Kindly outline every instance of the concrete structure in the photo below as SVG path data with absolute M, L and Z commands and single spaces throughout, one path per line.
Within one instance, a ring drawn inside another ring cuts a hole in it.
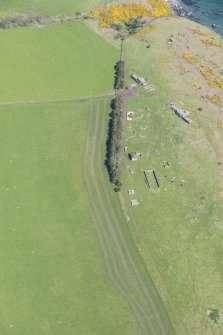
M 135 193 L 134 189 L 129 189 L 128 192 L 129 196 L 130 195 L 136 194 Z
M 129 153 L 129 159 L 132 161 L 137 161 L 141 155 L 142 154 L 138 153 L 134 152 L 135 153 Z
M 174 104 L 176 103 L 170 103 L 170 106 L 173 111 L 174 111 L 177 116 L 181 118 L 187 123 L 191 123 L 193 121 L 187 116 L 191 113 L 189 111 L 180 109 Z
M 145 78 L 136 76 L 135 74 L 132 74 L 131 77 L 133 79 L 139 84 L 143 86 L 147 84 L 147 82 Z
M 130 111 L 126 113 L 127 122 L 128 121 L 132 121 L 134 119 L 135 113 Z
M 131 199 L 131 205 L 134 206 L 139 205 L 139 201 L 137 199 L 133 199 L 132 201 Z

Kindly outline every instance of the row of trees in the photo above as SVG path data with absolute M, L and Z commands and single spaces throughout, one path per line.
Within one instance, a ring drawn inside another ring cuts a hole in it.
M 25 27 L 30 25 L 36 18 L 37 17 L 31 16 L 8 16 L 10 17 L 1 18 L 0 21 L 0 28 L 7 29 L 7 28 L 16 27 Z
M 133 34 L 134 34 L 141 28 L 146 24 L 146 21 L 141 19 L 142 18 L 133 18 L 131 19 L 127 22 L 125 23 L 125 27 L 131 36 L 132 33 Z
M 86 19 L 89 17 L 87 16 L 83 16 L 80 12 L 76 12 L 75 14 L 64 15 L 60 16 L 40 16 L 24 15 L 10 16 L 2 18 L 0 18 L 0 28 L 6 29 L 16 27 L 26 27 L 32 24 L 43 25 L 50 25 L 50 24 L 66 22 L 81 19 Z
M 121 160 L 124 147 L 123 134 L 123 125 L 124 113 L 123 106 L 124 102 L 121 94 L 117 93 L 116 97 L 111 101 L 111 112 L 109 122 L 108 134 L 107 145 L 106 164 L 110 179 L 111 182 L 116 186 L 115 191 L 120 191 L 121 187 Z M 115 64 L 115 76 L 114 89 L 119 90 L 124 89 L 125 83 L 124 84 L 125 74 L 125 66 L 124 61 L 121 60 Z
M 123 117 L 124 113 L 123 108 L 123 98 L 119 95 L 111 101 L 111 107 L 112 111 L 110 115 L 108 134 L 107 145 L 107 156 L 106 163 L 111 183 L 112 182 L 116 186 L 115 190 L 120 192 L 121 186 L 121 160 L 123 149 Z
M 115 75 L 114 88 L 118 90 L 123 89 L 124 89 L 125 85 L 125 66 L 124 61 L 121 60 L 117 62 L 114 68 L 115 70 Z

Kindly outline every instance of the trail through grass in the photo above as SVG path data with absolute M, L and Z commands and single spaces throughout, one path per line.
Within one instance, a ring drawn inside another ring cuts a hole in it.
M 167 313 L 161 301 L 154 285 L 140 257 L 132 239 L 126 222 L 123 215 L 117 195 L 113 191 L 108 179 L 103 162 L 104 162 L 106 134 L 109 108 L 108 102 L 102 102 L 94 104 L 91 112 L 88 131 L 88 141 L 86 150 L 85 165 L 85 171 L 86 185 L 89 195 L 89 201 L 93 220 L 101 246 L 108 271 L 113 282 L 128 302 L 133 310 L 140 325 L 143 334 L 160 335 L 175 334 L 169 320 Z
M 0 218 L 0 240 L 1 244 L 0 261 L 0 307 L 1 313 L 0 334 L 9 335 L 72 335 L 107 335 L 119 333 L 127 335 L 139 335 L 138 326 L 128 305 L 112 284 L 104 267 L 104 261 L 91 220 L 83 170 L 85 146 L 87 135 L 87 127 L 91 103 L 78 103 L 14 106 L 0 106 L 1 131 L 0 136 Z

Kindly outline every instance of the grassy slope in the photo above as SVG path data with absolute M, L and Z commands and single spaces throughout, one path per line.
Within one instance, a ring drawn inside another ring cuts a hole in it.
M 59 15 L 79 11 L 84 12 L 88 12 L 99 5 L 103 5 L 106 1 L 96 0 L 90 0 L 86 1 L 78 0 L 54 0 L 56 1 L 48 0 L 21 0 L 19 1 L 15 0 L 3 1 L 5 0 L 0 0 L 0 11 L 1 15 L 7 15 L 20 13 L 24 14 L 31 13 L 35 15 L 41 14 L 42 15 Z
M 154 22 L 155 30 L 144 37 L 152 44 L 150 49 L 136 38 L 131 38 L 125 42 L 124 57 L 130 73 L 134 72 L 147 77 L 159 88 L 158 92 L 145 94 L 143 89 L 141 99 L 129 102 L 127 108 L 136 112 L 136 116 L 142 116 L 142 120 L 138 119 L 126 125 L 126 144 L 130 151 L 138 151 L 144 153 L 144 158 L 135 163 L 130 163 L 126 158 L 124 172 L 125 187 L 123 193 L 126 200 L 127 213 L 131 218 L 131 227 L 142 255 L 149 268 L 174 322 L 178 334 L 222 334 L 222 326 L 214 324 L 205 313 L 210 306 L 223 310 L 222 300 L 223 290 L 222 265 L 222 226 L 221 219 L 223 215 L 222 198 L 222 167 L 216 163 L 222 158 L 221 131 L 217 126 L 218 108 L 200 97 L 209 89 L 200 74 L 182 72 L 188 67 L 186 63 L 181 64 L 182 55 L 178 55 L 177 44 L 184 43 L 183 34 L 188 35 L 188 28 L 197 28 L 196 24 L 184 20 L 179 22 L 179 35 L 175 32 L 173 19 Z M 170 101 L 176 101 L 185 108 L 192 110 L 193 123 L 190 127 L 174 115 L 167 107 Z M 145 183 L 141 169 L 155 169 L 161 181 L 161 192 L 151 193 Z M 204 53 L 207 61 L 215 51 L 211 48 L 202 48 L 198 38 L 190 37 L 190 46 L 196 44 L 198 52 Z M 130 198 L 127 194 L 127 189 L 133 187 L 137 193 L 134 197 L 142 201 L 138 208 L 131 208 L 129 204 Z M 167 40 L 173 32 L 176 46 L 176 53 L 168 47 Z M 165 170 L 162 166 L 162 160 L 168 160 L 172 167 Z M 128 166 L 134 166 L 136 171 L 132 177 L 128 171 Z M 202 86 L 201 92 L 196 91 L 197 84 Z M 204 110 L 198 113 L 197 106 L 202 106 Z M 185 179 L 185 184 L 182 188 L 179 182 Z M 176 181 L 171 183 L 172 176 L 176 176 Z M 218 57 L 218 66 L 222 60 Z M 132 137 L 135 130 L 136 136 Z M 151 108 L 147 112 L 146 107 Z
M 0 121 L 3 126 L 0 134 L 1 166 L 0 186 L 1 216 L 0 234 L 1 238 L 0 274 L 1 318 L 0 333 L 5 334 L 59 334 L 98 334 L 138 334 L 137 327 L 128 307 L 111 284 L 103 265 L 103 261 L 89 213 L 89 205 L 84 183 L 83 166 L 89 112 L 93 112 L 88 103 L 35 106 L 6 106 L 0 108 Z
M 36 27 L 18 29 L 4 30 L 0 30 L 0 41 L 2 48 L 0 59 L 1 85 L 0 83 L 0 101 L 10 100 L 37 100 L 60 99 L 99 94 L 104 92 L 112 87 L 113 75 L 113 67 L 115 62 L 118 57 L 118 50 L 103 41 L 104 40 L 89 30 L 83 23 L 77 22 L 67 24 L 55 25 L 40 29 Z
M 105 155 L 105 147 L 108 112 L 106 114 L 107 106 L 97 105 L 92 109 L 89 119 L 88 140 L 85 162 L 85 171 L 86 185 L 89 195 L 89 203 L 95 228 L 97 232 L 109 274 L 114 284 L 122 294 L 134 312 L 140 326 L 142 334 L 160 335 L 175 334 L 166 312 L 151 278 L 145 267 L 132 239 L 128 226 L 123 214 L 117 194 L 112 191 L 113 187 L 109 184 L 106 171 L 103 163 Z

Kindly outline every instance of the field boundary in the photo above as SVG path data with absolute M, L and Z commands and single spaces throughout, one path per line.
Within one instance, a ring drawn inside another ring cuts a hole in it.
M 9 101 L 0 101 L 0 106 L 9 105 L 21 105 L 38 104 L 57 103 L 76 102 L 78 102 L 101 99 L 103 98 L 115 96 L 115 92 L 113 91 L 111 92 L 105 93 L 100 95 L 90 96 L 86 96 L 74 98 L 58 99 L 40 100 L 27 100 Z

